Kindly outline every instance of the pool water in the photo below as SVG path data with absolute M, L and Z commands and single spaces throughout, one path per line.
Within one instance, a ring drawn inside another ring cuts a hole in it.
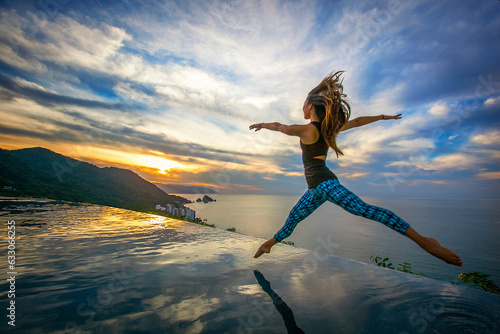
M 4 227 L 1 239 L 1 251 L 5 264 L 7 259 L 7 222 L 14 220 L 16 236 L 15 298 L 9 297 L 8 268 L 4 266 L 0 296 L 3 312 L 0 330 L 25 333 L 400 333 L 500 333 L 500 296 L 466 287 L 377 267 L 372 265 L 281 244 L 274 246 L 272 253 L 253 260 L 253 253 L 264 240 L 257 238 L 157 216 L 108 207 L 44 200 L 2 198 L 0 204 Z M 8 304 L 15 300 L 15 329 L 8 324 Z M 325 238 L 323 244 L 326 250 L 329 241 Z

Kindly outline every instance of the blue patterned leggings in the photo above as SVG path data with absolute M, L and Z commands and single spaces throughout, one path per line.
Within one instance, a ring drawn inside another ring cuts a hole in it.
M 283 227 L 274 235 L 274 239 L 278 242 L 290 236 L 297 224 L 306 218 L 327 200 L 340 206 L 350 213 L 380 222 L 400 233 L 404 234 L 410 225 L 389 210 L 367 204 L 357 196 L 339 183 L 338 179 L 331 179 L 323 182 L 317 186 L 308 190 L 292 209 Z

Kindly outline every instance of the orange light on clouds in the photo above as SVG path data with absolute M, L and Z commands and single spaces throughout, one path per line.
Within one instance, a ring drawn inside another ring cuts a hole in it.
M 441 184 L 446 185 L 444 184 L 448 184 L 451 182 L 438 180 L 434 180 L 429 182 L 432 182 L 430 183 L 437 184 Z
M 343 178 L 354 179 L 356 179 L 362 177 L 363 177 L 369 174 L 368 172 L 359 172 L 355 173 L 339 173 L 337 174 Z
M 490 180 L 500 179 L 500 172 L 483 172 L 485 173 L 480 173 L 476 175 L 481 179 L 485 179 Z
M 166 175 L 168 171 L 173 168 L 181 168 L 185 166 L 175 161 L 159 157 L 154 156 L 150 156 L 144 155 L 145 156 L 136 155 L 136 164 L 142 166 L 158 169 L 160 174 Z
M 89 146 L 77 146 L 74 150 L 77 156 L 76 158 L 82 158 L 88 161 L 93 161 L 97 162 L 101 165 L 120 165 L 126 167 L 144 167 L 151 170 L 158 170 L 160 174 L 166 175 L 168 171 L 175 168 L 184 169 L 188 169 L 192 168 L 176 161 L 159 156 L 155 154 L 139 154 L 134 152 L 130 152 Z

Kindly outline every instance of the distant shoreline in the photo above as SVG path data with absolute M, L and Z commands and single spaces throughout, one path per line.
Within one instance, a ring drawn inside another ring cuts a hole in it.
M 126 210 L 141 213 L 151 214 L 181 221 L 183 221 L 205 226 L 214 227 L 215 229 L 215 224 L 209 224 L 204 222 L 203 219 L 198 217 L 193 220 L 186 217 L 179 217 L 171 214 L 167 212 L 163 212 L 159 210 L 152 208 L 149 210 L 141 210 L 128 208 L 96 203 L 81 202 L 77 202 L 65 200 L 42 197 L 26 196 L 6 196 L 2 194 L 0 196 L 0 211 L 7 206 L 1 204 L 6 201 L 13 202 L 19 205 L 26 204 L 31 204 L 30 201 L 33 203 L 47 202 L 51 204 L 86 205 L 95 205 Z

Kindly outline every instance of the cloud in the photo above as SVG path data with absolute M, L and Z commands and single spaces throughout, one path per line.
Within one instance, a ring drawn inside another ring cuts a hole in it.
M 345 155 L 339 161 L 340 166 L 345 167 L 372 163 L 380 156 L 390 152 L 393 154 L 394 158 L 399 160 L 402 156 L 410 151 L 413 152 L 415 147 L 428 147 L 434 145 L 426 138 L 420 138 L 408 139 L 418 134 L 419 130 L 427 125 L 427 119 L 418 114 L 403 115 L 403 119 L 395 120 L 380 121 L 363 127 L 345 131 L 339 137 L 339 144 L 341 148 L 345 147 L 344 151 Z M 403 140 L 401 138 L 409 138 Z
M 356 172 L 352 173 L 340 173 L 337 175 L 343 178 L 352 179 L 354 179 L 361 178 L 366 176 L 370 174 L 369 172 Z
M 500 179 L 500 172 L 484 172 L 486 173 L 480 173 L 476 175 L 481 179 L 492 180 Z
M 441 117 L 446 116 L 449 110 L 449 109 L 447 106 L 440 103 L 436 103 L 428 111 L 431 115 Z
M 126 40 L 131 39 L 123 30 L 104 23 L 98 28 L 85 26 L 66 16 L 60 15 L 56 16 L 54 21 L 43 20 L 28 10 L 24 17 L 12 11 L 4 11 L 0 14 L 2 18 L 0 29 L 8 33 L 2 41 L 0 48 L 0 53 L 2 61 L 25 70 L 33 70 L 37 72 L 45 72 L 51 63 L 61 66 L 68 66 L 106 73 L 120 73 L 127 72 L 127 68 L 118 67 L 115 61 L 120 59 L 118 51 Z M 30 19 L 30 25 L 22 24 Z M 134 57 L 130 56 L 127 60 L 131 61 Z M 37 35 L 31 37 L 30 32 Z M 23 60 L 19 54 L 25 55 Z
M 462 153 L 455 153 L 448 155 L 437 157 L 431 160 L 430 164 L 425 168 L 428 169 L 438 170 L 455 169 L 467 169 L 477 164 L 476 156 L 467 155 Z
M 148 152 L 154 157 L 173 161 L 192 168 L 171 168 L 167 180 L 218 184 L 209 173 L 228 173 L 235 185 L 255 184 L 256 188 L 273 189 L 284 184 L 291 189 L 302 189 L 304 184 L 298 139 L 274 132 L 248 132 L 251 123 L 278 121 L 287 124 L 304 122 L 301 107 L 306 94 L 331 70 L 346 69 L 344 87 L 353 108 L 352 119 L 359 116 L 403 113 L 402 120 L 379 122 L 339 134 L 339 145 L 346 155 L 329 161 L 337 173 L 355 184 L 370 177 L 376 185 L 386 175 L 408 167 L 414 172 L 406 178 L 429 178 L 430 182 L 444 180 L 443 172 L 457 178 L 494 172 L 498 157 L 498 89 L 496 85 L 500 68 L 497 61 L 500 20 L 494 14 L 493 3 L 469 4 L 454 6 L 449 2 L 329 2 L 298 1 L 230 2 L 208 1 L 101 2 L 67 3 L 43 18 L 36 4 L 5 3 L 0 10 L 0 88 L 3 143 L 10 147 L 39 141 L 68 149 L 79 146 L 79 155 L 105 163 L 107 149 L 130 157 L 116 163 L 132 164 L 145 175 L 161 182 L 160 168 L 143 166 L 131 157 Z
M 491 107 L 494 106 L 499 106 L 500 104 L 500 97 L 496 97 L 494 98 L 489 98 L 484 102 L 485 106 Z
M 473 135 L 470 140 L 472 143 L 486 146 L 493 145 L 499 146 L 500 144 L 500 131 L 498 130 L 493 130 L 486 133 Z
M 367 95 L 378 91 L 379 86 L 403 81 L 408 83 L 399 97 L 407 103 L 419 104 L 437 101 L 447 97 L 461 98 L 474 95 L 481 76 L 498 75 L 498 63 L 494 60 L 499 50 L 498 46 L 485 50 L 483 46 L 486 41 L 499 37 L 494 29 L 500 28 L 500 20 L 489 13 L 496 10 L 494 3 L 470 4 L 451 8 L 450 2 L 431 3 L 414 3 L 402 9 L 399 15 L 393 16 L 392 21 L 381 29 L 382 37 L 371 40 L 371 51 L 366 53 L 363 76 L 365 80 L 363 89 Z M 470 12 L 481 13 L 481 20 L 471 17 Z
M 435 148 L 435 145 L 433 140 L 429 138 L 415 138 L 417 139 L 395 141 L 391 143 L 392 146 L 396 146 L 406 151 L 409 151 L 414 152 L 419 150 L 428 151 L 426 150 L 431 150 Z
M 161 28 L 153 25 L 158 30 L 150 33 L 154 40 L 140 46 L 144 49 L 159 54 L 165 53 L 188 54 L 203 66 L 194 66 L 192 62 L 177 63 L 169 59 L 165 62 L 148 63 L 144 56 L 126 51 L 124 46 L 135 43 L 130 34 L 123 29 L 103 23 L 95 27 L 87 27 L 71 18 L 59 14 L 53 22 L 45 22 L 33 17 L 32 22 L 39 34 L 44 36 L 43 41 L 33 41 L 23 34 L 22 17 L 16 13 L 3 13 L 10 39 L 17 49 L 24 49 L 30 61 L 51 68 L 57 65 L 62 71 L 64 67 L 115 76 L 121 80 L 131 80 L 136 83 L 150 85 L 156 94 L 148 102 L 159 107 L 189 107 L 201 113 L 212 112 L 217 115 L 229 115 L 233 117 L 248 119 L 270 103 L 279 100 L 287 104 L 290 99 L 264 92 L 275 86 L 280 75 L 279 68 L 280 61 L 285 67 L 282 71 L 289 71 L 290 64 L 275 58 L 288 47 L 296 49 L 297 35 L 307 35 L 308 29 L 303 26 L 299 29 L 290 24 L 294 17 L 280 11 L 280 4 L 266 6 L 266 16 L 259 15 L 254 17 L 239 12 L 237 7 L 208 9 L 202 4 L 190 3 L 190 11 L 202 18 L 195 26 L 187 13 L 176 18 L 183 29 L 162 22 Z M 206 70 L 206 66 L 227 68 L 229 76 L 245 77 L 248 82 L 243 87 L 227 80 L 225 74 L 219 74 Z M 114 91 L 122 97 L 130 99 L 133 87 L 130 82 L 117 82 Z M 287 46 L 277 45 L 275 37 L 269 39 L 268 28 L 287 38 Z M 135 89 L 133 101 L 141 101 L 146 95 Z M 244 7 L 254 13 L 260 12 L 261 8 L 240 3 Z M 298 15 L 300 8 L 289 7 L 291 14 Z M 250 18 L 252 24 L 244 29 L 239 27 Z M 178 14 L 180 9 L 173 11 L 171 3 L 168 7 L 159 7 Z M 281 19 L 276 22 L 274 14 L 279 11 Z M 147 17 L 148 24 L 140 23 L 142 30 L 152 21 Z M 10 50 L 9 45 L 3 44 L 3 49 Z M 157 41 L 168 41 L 156 46 Z M 5 56 L 3 61 L 13 58 Z M 29 11 L 26 16 L 34 16 Z M 135 20 L 130 25 L 138 24 Z M 234 40 L 241 40 L 235 45 Z M 240 17 L 234 18 L 236 12 Z
M 143 90 L 135 88 L 131 83 L 127 82 L 118 82 L 113 88 L 116 94 L 127 100 L 131 102 L 136 102 L 140 103 L 151 102 L 150 96 L 143 91 Z
M 29 82 L 23 79 L 13 80 L 6 76 L 0 74 L 0 87 L 6 88 L 8 90 L 15 93 L 19 96 L 22 96 L 37 102 L 41 105 L 47 106 L 62 105 L 73 105 L 91 108 L 122 109 L 128 109 L 124 105 L 117 103 L 109 103 L 93 100 L 76 98 L 58 94 L 54 92 L 48 91 L 43 87 L 35 83 Z
M 275 79 L 286 70 L 294 70 L 293 66 L 301 60 L 302 55 L 296 53 L 298 47 L 306 40 L 314 23 L 314 15 L 315 4 L 305 1 L 296 1 L 293 5 L 278 1 L 259 2 L 237 1 L 223 3 L 215 1 L 187 2 L 181 4 L 170 3 L 166 6 L 162 6 L 153 11 L 148 10 L 147 5 L 134 16 L 125 19 L 134 30 L 141 30 L 147 37 L 136 43 L 152 54 L 175 55 L 188 62 L 195 61 L 203 67 L 220 69 L 222 73 L 227 72 L 252 80 L 266 78 L 266 81 Z M 303 17 L 302 25 L 297 25 L 297 17 Z M 168 24 L 164 20 L 157 20 L 160 15 L 167 18 Z

